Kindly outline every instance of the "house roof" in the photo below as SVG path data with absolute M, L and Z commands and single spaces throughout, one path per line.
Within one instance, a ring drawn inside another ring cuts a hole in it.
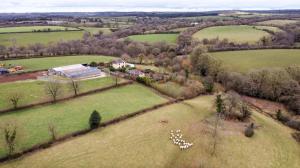
M 76 65 L 71 65 L 59 67 L 53 68 L 52 69 L 56 71 L 72 71 L 73 70 L 85 68 L 86 67 L 81 64 L 74 64 Z
M 121 59 L 117 59 L 117 60 L 112 61 L 112 63 L 117 64 L 125 63 L 125 61 Z

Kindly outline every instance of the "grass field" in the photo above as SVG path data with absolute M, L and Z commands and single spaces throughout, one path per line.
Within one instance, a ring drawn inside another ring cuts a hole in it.
M 182 86 L 174 82 L 168 81 L 170 82 L 162 83 L 155 83 L 151 84 L 154 85 L 152 86 L 159 90 L 168 95 L 174 98 L 178 98 L 183 97 L 183 95 L 185 87 Z
M 23 138 L 22 143 L 18 146 L 18 150 L 27 148 L 39 143 L 49 140 L 50 136 L 48 129 L 48 124 L 52 124 L 55 125 L 58 135 L 61 136 L 76 131 L 88 128 L 88 119 L 93 110 L 98 110 L 102 117 L 102 121 L 107 121 L 120 116 L 124 115 L 161 103 L 168 101 L 154 93 L 149 89 L 140 85 L 135 84 L 110 90 L 100 93 L 77 98 L 72 100 L 51 105 L 41 106 L 29 109 L 17 111 L 13 113 L 0 115 L 0 123 L 4 123 L 9 120 L 13 120 L 21 125 L 20 130 L 24 135 L 21 137 Z M 0 156 L 4 156 L 5 152 L 3 145 L 0 149 Z M 1 131 L 0 136 L 1 138 L 3 135 Z M 4 139 L 0 138 L 0 145 L 1 141 Z
M 282 26 L 290 24 L 293 24 L 298 22 L 300 21 L 294 20 L 267 20 L 269 21 L 257 22 L 257 24 L 262 25 L 271 25 L 278 26 Z
M 270 34 L 264 31 L 255 29 L 253 26 L 241 25 L 232 25 L 230 26 L 219 26 L 206 28 L 199 31 L 193 35 L 193 37 L 199 39 L 199 40 L 216 38 L 223 39 L 227 38 L 230 42 L 243 43 L 247 42 L 250 43 L 255 43 L 259 41 L 262 37 L 266 36 L 270 36 Z
M 156 42 L 163 42 L 163 41 L 167 43 L 172 43 L 172 44 L 176 43 L 178 35 L 179 34 L 146 34 L 144 35 L 134 35 L 126 37 L 129 38 L 131 40 L 141 42 L 155 43 Z
M 294 49 L 271 49 L 269 50 L 257 50 L 239 51 L 235 51 L 221 52 L 211 53 L 211 55 L 223 61 L 225 66 L 231 70 L 233 71 L 242 72 L 247 72 L 252 69 L 266 68 L 277 67 L 287 67 L 293 65 L 300 65 L 300 50 Z
M 86 31 L 90 32 L 92 34 L 96 34 L 100 32 L 98 31 L 102 31 L 104 33 L 102 34 L 108 35 L 106 34 L 111 34 L 112 32 L 109 28 L 105 28 L 91 27 L 78 27 L 85 30 Z
M 9 46 L 15 45 L 22 46 L 26 46 L 32 44 L 38 43 L 45 44 L 45 45 L 52 42 L 55 43 L 60 41 L 77 40 L 82 38 L 84 33 L 84 31 L 65 31 L 61 32 L 44 32 L 24 33 L 18 33 L 4 34 L 0 34 L 0 45 Z
M 54 57 L 36 58 L 26 59 L 10 60 L 4 61 L 0 61 L 0 64 L 4 64 L 9 65 L 9 64 L 14 65 L 19 65 L 23 66 L 25 71 L 29 71 L 42 70 L 60 66 L 75 64 L 80 64 L 89 63 L 93 61 L 100 62 L 107 62 L 111 61 L 116 58 L 108 56 L 100 56 L 83 55 L 79 56 L 70 56 Z
M 255 25 L 256 29 L 263 30 L 269 30 L 273 32 L 278 32 L 283 31 L 277 27 L 267 26 L 256 26 Z
M 78 30 L 80 29 L 70 27 L 56 26 L 22 26 L 18 27 L 4 27 L 0 28 L 0 33 L 8 33 L 25 32 L 42 31 L 48 31 L 46 30 L 55 31 L 67 31 L 74 30 Z
M 213 97 L 206 96 L 158 109 L 154 111 L 123 122 L 118 124 L 101 129 L 87 135 L 64 142 L 48 149 L 40 151 L 17 160 L 0 165 L 1 168 L 9 168 L 14 167 L 27 168 L 25 167 L 40 168 L 44 167 L 53 168 L 62 167 L 66 168 L 73 167 L 88 167 L 90 168 L 103 167 L 198 167 L 247 168 L 280 168 L 284 167 L 295 168 L 299 166 L 300 162 L 300 146 L 290 137 L 291 130 L 258 113 L 254 113 L 254 119 L 261 127 L 256 130 L 256 134 L 251 139 L 247 138 L 240 131 L 230 131 L 225 128 L 221 130 L 221 140 L 218 146 L 218 152 L 216 157 L 210 157 L 211 135 L 204 130 L 210 129 L 201 124 L 205 118 L 210 117 L 212 110 Z M 185 139 L 195 144 L 190 149 L 181 151 L 177 146 L 172 144 L 169 138 L 169 131 L 177 129 L 181 129 Z
M 47 82 L 40 81 L 34 80 L 25 80 L 27 81 L 22 81 L 6 83 L 0 83 L 0 110 L 11 108 L 13 107 L 9 101 L 8 102 L 9 95 L 11 95 L 15 93 L 17 93 L 21 94 L 21 99 L 19 105 L 20 106 L 47 101 L 51 101 L 51 97 L 48 97 L 50 96 L 46 94 L 46 89 Z M 103 77 L 105 78 L 101 78 L 81 81 L 79 83 L 79 93 L 83 93 L 89 91 L 105 87 L 111 86 L 115 84 L 115 79 L 111 77 Z M 65 83 L 63 84 L 62 85 L 62 92 L 59 96 L 59 98 L 61 98 L 68 97 L 73 95 L 73 91 L 71 88 L 70 84 Z M 123 81 L 119 81 L 119 84 L 120 83 L 126 80 L 121 80 Z

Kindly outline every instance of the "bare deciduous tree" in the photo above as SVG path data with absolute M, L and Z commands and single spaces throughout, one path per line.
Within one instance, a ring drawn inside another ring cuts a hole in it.
M 62 87 L 62 86 L 58 81 L 54 80 L 49 82 L 46 85 L 46 93 L 50 96 L 52 97 L 52 101 L 55 102 L 57 101 L 57 97 L 58 97 L 60 93 L 61 95 Z
M 78 96 L 79 91 L 80 87 L 79 82 L 71 79 L 70 83 L 70 87 L 73 91 L 75 96 Z
M 222 116 L 222 114 L 220 113 L 216 113 L 214 120 L 213 126 L 212 137 L 212 144 L 211 155 L 214 156 L 216 155 L 218 148 L 217 150 L 218 146 L 218 145 L 220 142 L 219 128 L 221 124 Z
M 8 123 L 4 124 L 2 129 L 4 134 L 5 141 L 5 145 L 6 145 L 8 149 L 8 153 L 9 155 L 13 154 L 14 150 L 15 151 L 17 135 L 17 127 L 15 123 L 11 122 L 6 122 Z
M 17 108 L 19 103 L 23 96 L 18 92 L 13 92 L 15 93 L 11 93 L 8 97 L 9 102 L 12 103 L 12 104 L 15 110 Z
M 56 128 L 54 124 L 49 124 L 48 127 L 49 132 L 53 141 L 56 140 L 57 136 L 57 133 Z

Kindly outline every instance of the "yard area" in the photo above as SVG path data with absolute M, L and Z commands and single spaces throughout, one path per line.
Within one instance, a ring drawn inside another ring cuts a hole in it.
M 225 125 L 220 131 L 221 135 L 221 140 L 218 146 L 220 151 L 216 157 L 210 157 L 211 137 L 209 131 L 210 125 L 204 124 L 204 120 L 211 117 L 214 97 L 210 96 L 203 96 L 177 104 L 167 106 L 109 127 L 103 128 L 91 133 L 68 141 L 57 145 L 48 149 L 40 151 L 11 162 L 0 164 L 0 168 L 6 168 L 17 167 L 24 168 L 28 167 L 37 168 L 47 167 L 51 168 L 62 167 L 66 168 L 71 167 L 87 167 L 91 168 L 104 167 L 211 167 L 234 168 L 281 168 L 283 167 L 296 168 L 300 165 L 300 149 L 298 144 L 294 141 L 290 135 L 291 131 L 290 129 L 258 113 L 254 112 L 253 118 L 260 128 L 256 130 L 256 134 L 250 139 L 245 137 L 238 129 L 230 128 L 240 124 Z M 175 130 L 181 129 L 185 139 L 195 144 L 190 149 L 182 151 L 169 140 L 170 130 Z
M 0 123 L 4 123 L 8 121 L 13 121 L 20 125 L 19 130 L 22 135 L 22 140 L 20 144 L 17 148 L 17 150 L 27 149 L 36 144 L 44 142 L 50 139 L 50 135 L 48 129 L 49 124 L 54 125 L 57 131 L 58 136 L 62 136 L 73 132 L 85 129 L 89 127 L 88 122 L 89 117 L 93 110 L 98 110 L 102 118 L 102 122 L 106 121 L 146 108 L 162 103 L 167 102 L 167 100 L 161 97 L 142 85 L 135 84 L 110 90 L 100 93 L 86 96 L 55 104 L 35 107 L 30 109 L 20 110 L 13 113 L 0 115 Z M 6 152 L 3 146 L 0 147 L 0 156 L 4 156 Z M 3 145 L 2 140 L 4 139 L 0 138 L 0 144 Z M 1 137 L 4 135 L 1 131 L 0 136 Z
M 27 81 L 23 81 L 4 83 L 0 84 L 0 110 L 11 108 L 12 108 L 12 104 L 8 101 L 9 96 L 15 93 L 19 93 L 21 95 L 21 99 L 19 105 L 20 106 L 28 105 L 30 104 L 48 101 L 52 100 L 51 99 L 46 93 L 46 89 L 47 82 L 34 80 L 25 80 Z M 84 80 L 79 82 L 79 93 L 83 93 L 89 91 L 106 87 L 111 86 L 115 84 L 115 79 L 112 77 L 103 77 L 105 78 L 100 78 L 88 80 Z M 73 95 L 73 91 L 71 88 L 70 84 L 66 83 L 62 83 L 62 90 L 60 96 L 59 94 L 59 98 L 63 98 L 72 96 Z M 124 82 L 123 78 L 119 83 Z
M 224 62 L 224 64 L 229 70 L 247 73 L 248 72 L 252 69 L 267 68 L 282 67 L 286 67 L 294 65 L 300 65 L 300 50 L 294 49 L 270 49 L 266 50 L 259 50 L 237 51 L 232 51 L 209 53 L 213 56 L 219 59 Z
M 28 71 L 44 70 L 55 67 L 63 66 L 67 65 L 78 64 L 91 63 L 92 61 L 99 62 L 109 62 L 115 59 L 115 57 L 108 56 L 84 55 L 80 55 L 78 56 L 68 56 L 52 57 L 38 58 L 24 59 L 12 60 L 0 61 L 0 64 L 10 65 L 18 65 L 23 66 L 25 71 L 30 72 Z

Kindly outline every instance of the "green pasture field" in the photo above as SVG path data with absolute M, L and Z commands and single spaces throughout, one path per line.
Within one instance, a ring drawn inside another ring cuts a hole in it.
M 109 28 L 105 28 L 91 27 L 78 27 L 85 30 L 86 31 L 90 32 L 92 34 L 96 34 L 100 32 L 98 31 L 102 31 L 104 33 L 102 34 L 108 35 L 106 34 L 111 34 L 112 32 Z
M 10 33 L 25 32 L 42 31 L 49 31 L 47 30 L 54 31 L 64 31 L 78 30 L 80 29 L 71 27 L 55 26 L 21 26 L 19 27 L 1 27 L 0 29 L 0 33 Z
M 168 82 L 164 83 L 152 83 L 153 87 L 174 98 L 179 98 L 183 96 L 184 91 L 185 87 L 178 84 L 174 82 Z
M 267 26 L 255 26 L 257 29 L 262 30 L 269 30 L 273 32 L 279 32 L 284 30 L 281 30 L 281 29 L 277 27 Z
M 39 106 L 28 109 L 16 111 L 12 113 L 0 115 L 0 123 L 3 124 L 10 121 L 17 123 L 19 126 L 20 139 L 20 143 L 17 148 L 17 151 L 26 149 L 31 147 L 34 145 L 50 140 L 51 136 L 48 130 L 49 124 L 54 125 L 57 133 L 58 137 L 77 131 L 89 128 L 89 124 L 88 123 L 90 114 L 96 109 L 102 117 L 102 122 L 103 122 L 143 109 L 162 103 L 167 102 L 167 99 L 163 98 L 156 94 L 150 89 L 141 85 L 134 84 L 132 85 L 126 86 L 109 90 L 104 92 L 77 98 L 71 100 L 50 105 Z M 2 147 L 3 138 L 0 138 L 0 156 L 4 156 L 7 152 L 3 146 Z M 1 132 L 0 137 L 3 137 L 3 132 Z
M 0 110 L 14 108 L 9 100 L 9 96 L 17 93 L 21 95 L 21 100 L 20 98 L 19 106 L 29 105 L 30 104 L 42 102 L 51 101 L 51 98 L 46 92 L 47 81 L 29 80 L 24 80 L 26 81 L 21 81 L 5 83 L 0 83 Z M 115 85 L 115 79 L 112 77 L 105 77 L 101 78 L 79 81 L 79 93 L 83 93 L 89 91 Z M 59 94 L 58 99 L 62 98 L 69 97 L 74 95 L 73 90 L 70 83 L 62 83 L 62 87 L 61 94 Z M 126 80 L 119 80 L 120 84 Z
M 259 41 L 262 37 L 266 36 L 270 36 L 270 34 L 264 31 L 255 29 L 255 27 L 246 25 L 231 25 L 229 26 L 218 26 L 206 28 L 199 31 L 193 35 L 193 37 L 200 40 L 207 39 L 212 39 L 217 38 L 221 39 L 221 40 L 226 38 L 227 39 L 231 42 L 242 43 L 247 43 L 245 42 L 251 43 L 255 43 Z
M 10 162 L 0 164 L 0 168 L 9 168 L 14 167 L 25 168 L 29 167 L 36 168 L 41 168 L 45 167 L 52 168 L 62 167 L 66 168 L 77 167 L 87 167 L 91 168 L 106 167 L 155 167 L 160 168 L 171 167 L 175 168 L 184 167 L 211 167 L 234 168 L 281 168 L 283 167 L 296 168 L 300 165 L 300 147 L 290 134 L 292 130 L 267 117 L 256 112 L 253 113 L 253 119 L 260 127 L 256 129 L 254 137 L 250 138 L 245 137 L 243 133 L 244 124 L 236 122 L 222 122 L 222 127 L 219 131 L 219 139 L 217 147 L 217 156 L 211 156 L 212 141 L 213 141 L 211 134 L 212 124 L 206 121 L 212 119 L 214 97 L 210 96 L 204 96 L 173 105 L 167 106 L 108 127 L 99 129 L 86 135 L 66 141 L 48 149 L 42 150 L 32 154 Z M 186 150 L 180 150 L 178 146 L 174 145 L 169 138 L 171 130 L 176 130 L 181 129 L 185 140 L 194 144 L 192 147 Z
M 19 65 L 24 67 L 24 71 L 28 72 L 30 71 L 43 70 L 56 67 L 61 66 L 76 64 L 80 64 L 91 63 L 92 61 L 99 62 L 109 62 L 116 58 L 109 56 L 84 55 L 80 55 L 78 56 L 71 56 L 51 57 L 38 58 L 24 59 L 12 60 L 0 61 L 0 64 L 4 64 L 7 66 L 11 64 L 12 65 Z
M 43 32 L 23 33 L 16 33 L 4 34 L 0 34 L 0 45 L 9 46 L 17 45 L 20 46 L 27 46 L 31 44 L 35 44 L 38 43 L 46 45 L 50 43 L 55 43 L 61 41 L 77 40 L 82 38 L 84 33 L 84 31 L 64 31 L 60 32 Z
M 134 41 L 143 42 L 154 43 L 159 42 L 163 42 L 163 41 L 167 43 L 173 44 L 176 43 L 178 35 L 178 34 L 173 33 L 171 34 L 150 34 L 140 35 L 136 35 L 128 36 L 127 38 Z
M 300 50 L 294 49 L 269 49 L 265 50 L 259 50 L 237 51 L 231 51 L 221 52 L 209 53 L 213 56 L 219 59 L 224 62 L 224 65 L 232 71 L 243 72 L 245 73 L 250 71 L 251 69 L 268 68 L 283 67 L 287 67 L 293 65 L 300 65 Z
M 278 26 L 282 26 L 290 24 L 294 24 L 300 21 L 296 20 L 267 20 L 269 21 L 257 22 L 257 24 L 262 25 L 269 25 Z

